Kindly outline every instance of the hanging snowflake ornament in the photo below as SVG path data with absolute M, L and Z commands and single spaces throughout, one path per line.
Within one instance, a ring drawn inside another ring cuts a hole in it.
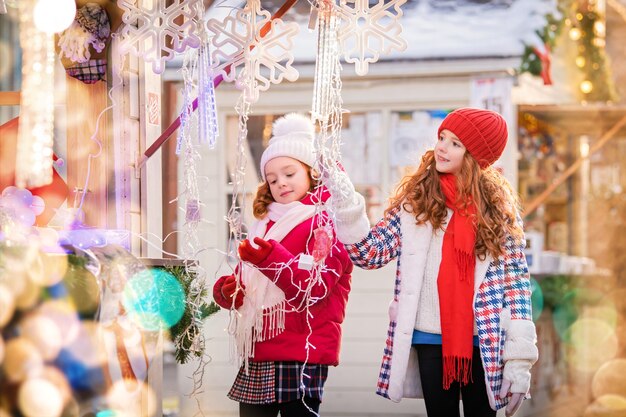
M 244 8 L 237 11 L 236 16 L 228 16 L 222 21 L 215 19 L 208 20 L 206 26 L 213 44 L 212 53 L 212 61 L 216 76 L 221 75 L 226 82 L 236 81 L 237 88 L 244 90 L 244 94 L 251 103 L 258 101 L 259 91 L 265 91 L 273 84 L 278 84 L 284 79 L 294 82 L 298 77 L 298 71 L 292 66 L 294 58 L 291 52 L 294 45 L 293 39 L 299 30 L 299 25 L 294 22 L 286 23 L 279 19 L 272 19 L 270 13 L 261 9 L 260 0 L 249 0 Z
M 346 62 L 355 64 L 355 70 L 358 75 L 367 75 L 369 63 L 377 62 L 380 55 L 389 55 L 392 50 L 403 51 L 407 48 L 407 42 L 401 37 L 402 27 L 399 21 L 403 14 L 401 7 L 407 0 L 379 0 L 377 4 L 370 7 L 369 0 L 340 0 L 338 11 L 343 22 L 339 34 L 339 39 Z
M 131 52 L 138 57 L 152 63 L 153 71 L 158 74 L 162 73 L 165 67 L 165 62 L 170 60 L 174 57 L 176 52 L 183 52 L 187 48 L 197 48 L 200 44 L 200 38 L 196 35 L 197 29 L 196 17 L 197 11 L 196 5 L 203 0 L 182 0 L 142 2 L 148 4 L 140 7 L 139 0 L 118 0 L 117 6 L 124 11 L 122 18 L 124 24 L 120 32 L 120 50 L 122 54 Z

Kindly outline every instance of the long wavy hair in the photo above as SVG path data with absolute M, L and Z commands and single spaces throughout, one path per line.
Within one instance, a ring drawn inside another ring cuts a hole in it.
M 271 193 L 269 184 L 266 180 L 258 186 L 256 195 L 253 204 L 253 214 L 255 218 L 262 219 L 268 212 L 268 205 L 275 201 Z M 310 180 L 310 186 L 308 192 L 313 192 L 318 185 L 319 181 L 313 171 L 311 167 L 306 164 L 299 161 L 305 169 Z
M 476 203 L 476 215 L 475 222 L 477 229 L 475 252 L 480 259 L 484 260 L 488 252 L 494 259 L 503 255 L 507 236 L 511 236 L 519 243 L 523 238 L 523 231 L 516 219 L 519 203 L 518 199 L 510 184 L 501 173 L 492 167 L 481 169 L 475 159 L 467 151 L 463 159 L 461 169 L 457 176 L 457 206 L 462 211 L 471 200 Z M 434 229 L 443 229 L 447 214 L 445 199 L 440 186 L 440 175 L 436 169 L 434 151 L 430 150 L 425 153 L 416 172 L 403 178 L 400 182 L 384 214 L 400 208 L 414 215 L 418 225 L 429 222 Z

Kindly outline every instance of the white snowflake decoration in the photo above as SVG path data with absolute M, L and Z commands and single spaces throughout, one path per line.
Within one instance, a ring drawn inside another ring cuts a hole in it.
M 175 52 L 183 52 L 187 47 L 196 48 L 200 45 L 200 40 L 196 33 L 197 25 L 194 19 L 197 13 L 196 5 L 203 0 L 175 0 L 168 6 L 166 1 L 154 0 L 146 6 L 138 6 L 139 0 L 118 0 L 117 6 L 124 11 L 122 18 L 124 25 L 120 32 L 121 41 L 120 46 L 122 54 L 130 52 L 152 64 L 153 71 L 158 74 L 162 73 L 165 67 L 165 61 L 169 61 L 175 56 Z
M 244 8 L 237 11 L 236 16 L 228 16 L 222 21 L 211 19 L 207 22 L 207 28 L 214 46 L 212 50 L 212 62 L 214 66 L 216 76 L 221 75 L 226 82 L 235 80 L 238 88 L 242 89 L 249 102 L 257 102 L 260 91 L 265 91 L 273 84 L 278 84 L 284 79 L 294 82 L 298 77 L 298 71 L 292 66 L 294 58 L 291 52 L 294 43 L 293 38 L 299 32 L 299 26 L 296 22 L 286 23 L 279 19 L 272 19 L 270 13 L 261 9 L 260 0 L 249 0 Z M 261 29 L 269 23 L 269 29 L 266 34 L 261 33 Z
M 341 19 L 345 22 L 340 29 L 339 38 L 346 62 L 355 64 L 355 70 L 358 75 L 366 75 L 368 71 L 368 65 L 378 61 L 380 55 L 387 55 L 393 50 L 402 51 L 406 49 L 408 43 L 401 37 L 402 29 L 399 20 L 403 14 L 401 7 L 407 0 L 379 0 L 377 4 L 370 7 L 368 0 L 340 0 L 338 11 Z

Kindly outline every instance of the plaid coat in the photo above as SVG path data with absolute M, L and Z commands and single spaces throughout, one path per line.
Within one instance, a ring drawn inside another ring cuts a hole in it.
M 397 403 L 403 398 L 423 398 L 422 393 L 416 351 L 411 344 L 425 268 L 427 255 L 432 235 L 431 224 L 416 225 L 414 216 L 399 209 L 390 213 L 371 229 L 359 243 L 345 245 L 354 264 L 365 269 L 377 269 L 397 258 L 397 269 L 393 299 L 389 309 L 390 321 L 376 393 Z M 502 384 L 503 356 L 507 337 L 515 342 L 514 331 L 535 333 L 531 318 L 531 292 L 528 270 L 523 250 L 525 242 L 517 244 L 509 237 L 506 243 L 506 253 L 499 260 L 488 257 L 482 261 L 477 259 L 475 270 L 474 313 L 478 332 L 480 350 L 490 404 L 493 409 L 503 408 L 508 402 L 508 398 L 500 398 L 499 393 Z M 515 360 L 514 349 L 507 356 Z

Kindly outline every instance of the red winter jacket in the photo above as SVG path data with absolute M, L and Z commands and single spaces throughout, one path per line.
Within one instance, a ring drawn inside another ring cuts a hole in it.
M 310 307 L 309 324 L 307 324 L 307 310 L 300 312 L 287 312 L 285 316 L 285 330 L 274 338 L 255 344 L 255 354 L 251 361 L 296 361 L 337 366 L 341 341 L 341 325 L 343 321 L 351 283 L 351 274 L 353 266 L 343 245 L 335 239 L 332 251 L 325 259 L 326 271 L 322 273 L 323 284 L 318 284 L 312 289 L 311 297 L 325 297 L 318 300 Z M 313 252 L 314 239 L 311 230 L 312 223 L 317 222 L 317 215 L 303 222 L 297 226 L 279 242 L 270 239 L 273 247 L 268 257 L 257 266 L 262 273 L 274 281 L 283 292 L 291 305 L 299 307 L 304 294 L 298 290 L 298 286 L 303 288 L 307 286 L 305 282 L 310 276 L 310 271 L 298 269 L 298 261 L 291 262 L 291 266 L 280 271 L 272 271 L 272 265 L 278 263 L 287 263 L 299 254 L 307 252 L 306 245 L 310 235 L 308 254 Z M 223 276 L 215 283 L 214 292 L 215 301 L 225 308 L 231 308 L 231 303 L 221 297 L 221 287 L 227 276 Z M 312 329 L 309 343 L 315 347 L 310 348 L 307 359 L 306 340 L 309 335 L 309 325 Z M 305 204 L 312 204 L 309 195 L 300 201 Z

